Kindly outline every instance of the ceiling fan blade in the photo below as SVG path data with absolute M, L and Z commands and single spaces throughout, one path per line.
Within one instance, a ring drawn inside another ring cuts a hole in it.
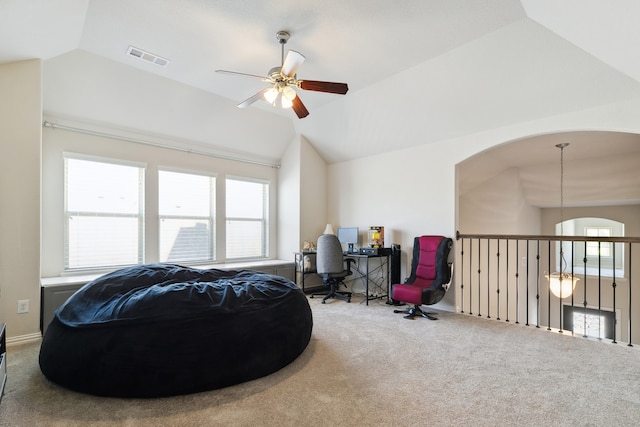
M 299 119 L 301 119 L 309 115 L 309 112 L 302 102 L 299 96 L 296 96 L 292 101 L 292 108 L 295 112 Z
M 292 77 L 296 74 L 298 67 L 305 61 L 305 57 L 297 51 L 289 50 L 285 59 L 282 66 L 281 73 L 288 77 Z
M 338 94 L 346 94 L 348 90 L 348 85 L 344 83 L 327 82 L 310 80 L 299 80 L 298 85 L 301 89 L 306 90 L 317 91 Z
M 263 81 L 271 81 L 268 77 L 251 74 L 237 72 L 225 70 L 215 70 L 216 73 L 226 74 L 240 76 L 255 78 L 257 78 Z
M 249 106 L 258 100 L 263 99 L 264 99 L 264 94 L 271 88 L 267 87 L 249 98 L 245 100 L 237 105 L 238 108 L 245 108 Z

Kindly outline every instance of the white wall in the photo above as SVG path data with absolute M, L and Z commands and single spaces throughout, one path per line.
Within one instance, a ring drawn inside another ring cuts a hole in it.
M 305 241 L 315 243 L 318 236 L 322 233 L 327 221 L 327 164 L 303 136 L 298 136 L 291 143 L 281 161 L 281 166 L 279 174 L 279 230 L 278 234 L 279 240 L 278 246 L 281 259 L 293 259 L 294 253 L 301 250 Z
M 458 203 L 458 231 L 467 234 L 540 234 L 540 210 L 529 205 L 524 198 L 517 168 L 511 168 L 483 182 L 464 194 L 459 194 Z
M 315 244 L 318 236 L 321 235 L 328 221 L 328 209 L 327 205 L 328 189 L 328 167 L 326 163 L 304 137 L 301 137 L 301 189 L 300 200 L 301 218 L 300 237 L 302 242 L 309 241 Z
M 300 178 L 300 153 L 301 147 L 300 140 L 300 136 L 296 136 L 291 142 L 285 152 L 281 160 L 281 166 L 278 172 L 278 204 L 277 215 L 278 257 L 282 259 L 293 259 L 293 253 L 300 250 L 300 224 L 301 220 L 300 213 L 300 189 L 301 185 Z
M 0 65 L 0 142 L 2 153 L 0 160 L 0 322 L 7 323 L 7 337 L 24 336 L 38 333 L 40 317 L 40 185 L 42 98 L 42 65 L 40 59 Z M 29 313 L 17 314 L 17 300 L 29 300 Z

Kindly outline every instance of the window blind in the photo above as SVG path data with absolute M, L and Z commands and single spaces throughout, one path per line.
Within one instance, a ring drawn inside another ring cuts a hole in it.
M 143 207 L 144 185 L 144 166 L 118 164 L 107 160 L 99 161 L 65 155 L 64 159 L 65 215 L 65 231 L 64 270 L 90 269 L 143 263 L 144 212 Z
M 265 258 L 269 256 L 268 212 L 269 208 L 269 183 L 227 178 L 225 182 L 226 186 L 226 259 L 253 258 Z
M 160 262 L 190 262 L 215 261 L 215 192 L 216 178 L 211 176 L 160 170 L 159 175 L 160 256 Z

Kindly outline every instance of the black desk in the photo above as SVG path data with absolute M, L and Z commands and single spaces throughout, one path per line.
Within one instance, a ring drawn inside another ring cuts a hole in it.
M 386 298 L 389 300 L 390 294 L 390 258 L 392 253 L 390 248 L 384 248 L 377 254 L 343 253 L 344 258 L 353 258 L 356 262 L 355 277 L 350 276 L 348 281 L 354 281 L 360 279 L 364 280 L 365 286 L 366 306 L 370 300 Z M 317 252 L 306 251 L 295 253 L 294 274 L 296 282 L 298 282 L 298 273 L 300 273 L 300 281 L 299 285 L 304 292 L 308 292 L 305 288 L 305 276 L 309 274 L 317 274 L 314 261 L 310 269 L 304 269 L 304 256 L 315 257 Z M 370 287 L 371 283 L 375 284 L 382 292 L 374 295 L 370 294 Z M 380 259 L 380 263 L 372 269 L 370 260 L 373 258 Z M 372 276 L 380 271 L 382 277 L 378 278 Z M 360 265 L 364 263 L 364 268 Z

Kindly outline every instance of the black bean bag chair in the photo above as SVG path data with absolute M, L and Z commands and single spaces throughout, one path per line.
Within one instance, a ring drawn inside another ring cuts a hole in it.
M 296 284 L 284 278 L 248 270 L 238 271 L 202 270 L 167 264 L 150 264 L 122 269 L 103 276 L 84 286 L 73 295 L 58 309 L 43 338 L 39 358 L 41 371 L 51 381 L 72 390 L 102 396 L 133 397 L 155 397 L 185 394 L 225 387 L 261 377 L 277 371 L 297 358 L 309 344 L 312 328 L 312 314 L 306 297 Z

